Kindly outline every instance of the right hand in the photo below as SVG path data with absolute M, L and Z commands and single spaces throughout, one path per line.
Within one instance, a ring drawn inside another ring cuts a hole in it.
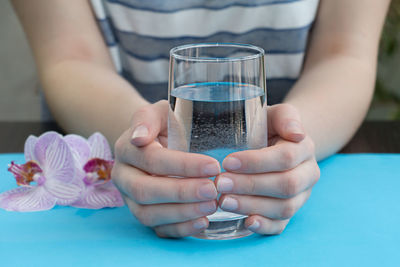
M 167 149 L 167 134 L 168 104 L 165 100 L 143 107 L 133 115 L 131 128 L 125 131 L 117 141 L 115 145 L 115 162 L 112 172 L 113 181 L 120 191 L 133 215 L 143 224 L 153 228 L 159 237 L 181 237 L 194 235 L 207 228 L 209 223 L 206 216 L 214 213 L 217 208 L 217 191 L 212 180 L 206 179 L 220 174 L 220 166 L 216 159 L 204 155 L 171 150 Z

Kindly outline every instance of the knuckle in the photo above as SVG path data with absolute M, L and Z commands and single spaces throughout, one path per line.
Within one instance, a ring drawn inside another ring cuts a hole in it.
M 160 100 L 155 103 L 155 104 L 160 106 L 161 107 L 167 107 L 168 105 L 168 101 L 164 99 L 162 100 Z
M 309 137 L 308 148 L 308 149 L 311 154 L 315 154 L 315 144 Z
M 119 137 L 116 142 L 115 141 L 114 148 L 115 154 L 117 158 L 122 155 L 123 155 L 126 147 L 125 141 L 123 137 L 123 135 Z
M 289 200 L 287 202 L 286 200 L 281 210 L 280 216 L 278 216 L 282 219 L 288 219 L 292 217 L 295 213 L 296 211 L 296 207 L 293 201 Z
M 285 174 L 282 180 L 281 181 L 281 192 L 284 197 L 291 197 L 297 194 L 299 189 L 299 182 L 298 178 L 291 173 L 290 172 L 286 174 Z
M 261 159 L 260 161 L 260 157 L 254 153 L 247 153 L 245 158 L 243 156 L 244 160 L 241 160 L 244 169 L 246 169 L 250 171 L 255 170 L 261 170 L 265 169 L 265 164 Z
M 298 113 L 298 110 L 292 105 L 287 103 L 283 103 L 278 105 L 280 110 L 283 111 L 285 111 L 291 113 Z
M 146 105 L 142 107 L 137 110 L 133 115 L 133 117 L 134 119 L 139 118 L 143 118 L 144 115 L 151 111 L 151 105 Z
M 190 163 L 189 158 L 184 158 L 180 163 L 180 172 L 185 176 L 189 176 L 190 172 L 190 170 L 193 168 L 190 168 Z
M 154 174 L 158 174 L 158 172 L 156 169 L 156 165 L 157 167 L 160 163 L 157 164 L 157 163 L 154 157 L 153 153 L 147 153 L 145 152 L 142 154 L 143 158 L 143 169 L 148 172 Z
M 119 171 L 119 164 L 116 162 L 115 162 L 111 170 L 111 178 L 114 183 L 118 183 Z
M 247 179 L 246 178 L 247 182 L 247 191 L 246 193 L 250 195 L 255 195 L 256 193 L 256 182 L 254 176 L 249 175 Z
M 125 190 L 123 186 L 124 182 L 124 178 L 122 176 L 121 178 L 120 168 L 122 168 L 121 164 L 116 161 L 114 165 L 111 170 L 111 179 L 116 188 L 121 192 L 121 195 Z
M 278 235 L 283 234 L 281 233 L 285 230 L 286 226 L 287 225 L 281 224 L 280 224 L 276 230 L 274 234 Z
M 148 202 L 148 194 L 146 190 L 145 189 L 145 185 L 139 180 L 141 179 L 134 179 L 134 180 L 130 182 L 130 192 L 133 199 L 136 203 L 145 204 Z
M 178 201 L 181 202 L 182 202 L 186 201 L 188 193 L 188 187 L 183 183 L 179 183 L 177 186 L 177 196 L 176 196 Z
M 153 225 L 154 227 L 154 219 L 152 215 L 147 207 L 139 206 L 135 208 L 133 213 L 140 223 L 146 226 L 152 227 Z
M 175 232 L 174 237 L 176 237 L 176 238 L 188 236 L 189 234 L 187 230 L 188 229 L 185 229 L 184 225 L 178 225 L 180 224 L 173 226 L 175 227 L 175 231 L 173 232 Z
M 184 225 L 176 224 L 175 225 L 171 224 L 172 225 L 162 225 L 154 227 L 154 230 L 159 237 L 164 238 L 179 238 L 183 237 L 191 235 L 190 234 L 185 228 L 184 230 Z
M 157 236 L 161 238 L 168 238 L 169 236 L 165 234 L 163 230 L 159 227 L 155 227 L 154 230 Z
M 281 163 L 283 168 L 286 169 L 290 169 L 294 167 L 295 163 L 296 155 L 294 151 L 289 149 L 284 149 L 282 152 L 281 159 Z
M 321 174 L 320 169 L 318 165 L 319 164 L 316 164 L 315 173 L 315 183 L 319 181 L 320 177 Z
M 157 102 L 152 105 L 159 110 L 159 112 L 165 113 L 169 112 L 168 111 L 169 104 L 167 100 L 161 100 Z

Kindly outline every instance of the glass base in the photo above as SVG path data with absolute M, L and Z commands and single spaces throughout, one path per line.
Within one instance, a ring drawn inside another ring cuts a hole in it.
M 237 215 L 228 219 L 226 218 L 221 218 L 218 214 L 219 212 L 216 213 L 217 216 L 212 216 L 214 215 L 209 216 L 209 227 L 203 231 L 193 237 L 204 239 L 221 240 L 234 239 L 244 237 L 254 233 L 246 228 L 244 223 L 247 216 Z

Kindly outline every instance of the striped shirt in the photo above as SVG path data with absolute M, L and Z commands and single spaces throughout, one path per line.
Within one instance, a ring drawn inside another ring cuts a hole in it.
M 93 9 L 117 70 L 147 99 L 152 102 L 167 98 L 167 93 L 169 50 L 175 46 L 193 43 L 246 43 L 262 47 L 266 52 L 267 86 L 268 104 L 280 103 L 300 75 L 307 44 L 309 32 L 315 19 L 319 1 L 315 0 L 162 0 L 91 0 Z

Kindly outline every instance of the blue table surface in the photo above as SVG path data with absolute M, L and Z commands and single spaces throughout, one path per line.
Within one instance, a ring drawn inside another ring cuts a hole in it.
M 172 239 L 160 239 L 149 229 L 141 225 L 130 213 L 126 207 L 112 209 L 90 210 L 62 207 L 43 212 L 23 213 L 0 211 L 0 266 L 113 266 L 117 265 L 138 266 L 322 266 L 399 266 L 400 238 L 400 154 L 354 154 L 350 155 L 335 155 L 320 163 L 321 177 L 306 205 L 295 215 L 283 233 L 278 236 L 265 236 L 253 235 L 242 239 L 218 241 L 201 240 L 196 238 Z M 23 164 L 24 159 L 22 154 L 0 154 L 0 192 L 16 187 L 15 181 L 6 168 L 11 159 Z

